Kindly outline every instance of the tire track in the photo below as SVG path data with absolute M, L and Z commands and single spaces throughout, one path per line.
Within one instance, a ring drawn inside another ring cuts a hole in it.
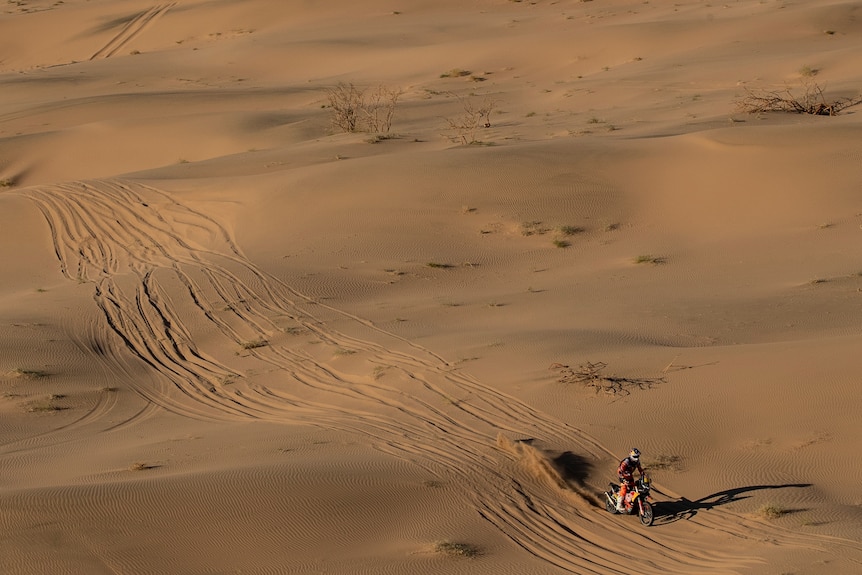
M 94 53 L 88 60 L 92 60 L 112 57 L 114 55 L 125 46 L 141 34 L 157 19 L 162 16 L 175 6 L 177 2 L 173 2 L 154 6 L 148 10 L 141 13 L 128 22 L 124 27 L 101 48 Z
M 179 202 L 161 190 L 133 182 L 111 180 L 73 183 L 20 191 L 37 203 L 49 224 L 61 271 L 71 280 L 90 283 L 107 326 L 134 356 L 152 369 L 155 383 L 131 383 L 146 400 L 187 417 L 212 420 L 258 419 L 311 425 L 365 436 L 379 450 L 414 464 L 436 477 L 447 478 L 471 498 L 478 513 L 527 552 L 570 573 L 628 573 L 626 565 L 638 563 L 643 573 L 728 572 L 748 566 L 756 559 L 708 555 L 692 549 L 691 543 L 654 532 L 631 533 L 624 522 L 613 521 L 583 493 L 591 487 L 570 485 L 554 468 L 539 447 L 572 448 L 589 461 L 606 463 L 613 457 L 598 441 L 457 370 L 435 353 L 375 326 L 371 322 L 316 301 L 263 272 L 246 259 L 226 228 L 210 217 Z M 728 538 L 767 538 L 790 543 L 802 538 L 714 509 L 690 520 L 706 530 Z M 329 318 L 347 322 L 364 336 L 360 337 L 333 330 Z M 319 342 L 313 345 L 287 331 L 295 329 Z M 196 346 L 201 333 L 211 345 L 209 353 Z M 243 350 L 239 359 L 225 356 L 224 347 Z

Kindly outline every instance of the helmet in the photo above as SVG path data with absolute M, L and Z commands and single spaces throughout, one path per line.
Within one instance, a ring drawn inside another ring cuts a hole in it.
M 640 455 L 640 450 L 636 448 L 632 448 L 632 449 L 629 454 L 629 458 L 635 462 L 639 461 Z

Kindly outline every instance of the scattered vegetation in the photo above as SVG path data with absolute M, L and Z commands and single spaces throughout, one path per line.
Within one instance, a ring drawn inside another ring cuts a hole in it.
M 562 234 L 568 236 L 576 235 L 587 231 L 582 227 L 567 225 L 558 227 L 558 231 Z
M 435 549 L 437 552 L 452 556 L 470 558 L 474 558 L 480 555 L 480 550 L 477 546 L 467 543 L 443 541 L 436 544 Z
M 45 399 L 45 400 L 33 402 L 27 405 L 26 410 L 31 413 L 50 412 L 61 411 L 67 409 L 54 403 L 56 400 L 61 399 L 66 396 L 58 394 L 54 394 Z
M 677 455 L 673 455 L 659 454 L 656 458 L 645 463 L 645 467 L 651 470 L 666 470 L 679 471 L 682 467 L 682 458 Z
M 799 72 L 800 76 L 808 78 L 815 76 L 820 71 L 807 65 L 805 65 L 800 68 Z
M 446 72 L 442 73 L 439 78 L 455 78 L 469 76 L 473 73 L 468 70 L 463 70 L 458 68 L 454 68 Z
M 650 389 L 656 385 L 665 382 L 664 378 L 634 378 L 606 375 L 602 372 L 608 366 L 603 362 L 588 362 L 575 368 L 559 363 L 555 363 L 550 366 L 551 369 L 559 372 L 558 383 L 580 383 L 587 387 L 593 388 L 596 393 L 602 392 L 612 395 L 630 395 L 632 389 Z
M 847 108 L 862 103 L 862 94 L 852 98 L 843 98 L 830 101 L 826 99 L 823 87 L 809 79 L 816 71 L 805 74 L 803 69 L 802 73 L 801 91 L 795 92 L 788 87 L 782 90 L 752 90 L 746 87 L 746 95 L 737 102 L 738 110 L 748 113 L 783 112 L 828 116 L 833 116 Z
M 14 182 L 12 179 L 8 178 L 0 178 L 0 188 L 8 188 L 14 186 Z
M 554 239 L 553 242 L 554 246 L 558 248 L 566 248 L 570 246 L 571 245 L 569 241 L 562 239 L 557 238 L 559 239 Z
M 389 133 L 398 101 L 403 92 L 402 90 L 381 85 L 371 90 L 357 88 L 354 84 L 341 82 L 336 86 L 326 90 L 331 116 L 332 126 L 339 131 L 350 133 L 358 131 L 366 131 L 376 133 Z
M 429 262 L 425 265 L 432 268 L 443 269 L 448 269 L 454 267 L 452 264 L 435 262 Z
M 521 232 L 523 236 L 542 235 L 548 233 L 551 229 L 543 225 L 543 222 L 539 221 L 526 221 L 521 224 Z

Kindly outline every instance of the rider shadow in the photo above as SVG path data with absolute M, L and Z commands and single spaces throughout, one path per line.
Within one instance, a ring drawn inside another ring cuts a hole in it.
M 666 524 L 681 520 L 690 519 L 703 510 L 707 511 L 719 506 L 749 498 L 748 493 L 759 490 L 793 488 L 803 488 L 812 486 L 812 484 L 801 484 L 762 485 L 743 487 L 721 491 L 693 501 L 683 497 L 679 500 L 655 502 L 653 505 L 655 518 L 655 524 Z

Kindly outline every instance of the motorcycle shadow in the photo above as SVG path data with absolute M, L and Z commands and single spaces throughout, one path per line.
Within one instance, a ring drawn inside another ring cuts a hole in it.
M 791 488 L 804 488 L 812 486 L 812 484 L 801 483 L 799 484 L 762 485 L 742 487 L 721 491 L 693 501 L 683 497 L 677 500 L 653 502 L 654 516 L 654 525 L 670 524 L 677 521 L 690 519 L 702 511 L 709 511 L 716 507 L 750 498 L 747 494 L 754 491 Z

